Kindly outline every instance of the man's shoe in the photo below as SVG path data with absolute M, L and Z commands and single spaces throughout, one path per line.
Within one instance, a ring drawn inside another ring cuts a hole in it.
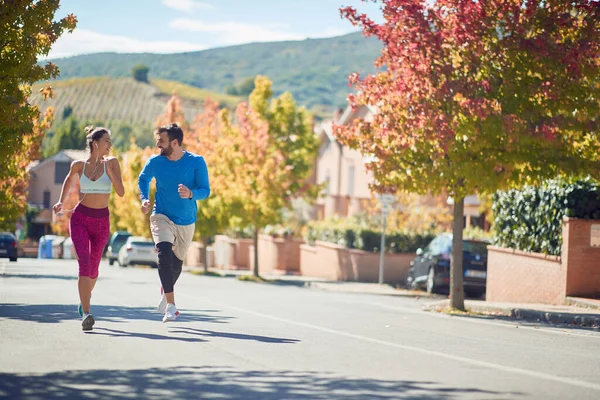
M 161 299 L 157 307 L 157 309 L 161 314 L 165 314 L 167 307 L 167 302 L 165 294 L 162 294 Z
M 168 303 L 166 308 L 166 312 L 165 313 L 162 321 L 164 322 L 175 321 L 177 317 L 178 313 L 176 308 L 174 304 L 173 304 Z
M 92 314 L 87 313 L 83 315 L 82 320 L 82 330 L 85 331 L 91 331 L 95 321 L 92 315 Z

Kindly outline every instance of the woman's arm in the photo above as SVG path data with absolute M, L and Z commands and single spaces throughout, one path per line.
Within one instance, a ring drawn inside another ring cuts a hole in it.
M 116 192 L 119 197 L 124 197 L 124 186 L 122 180 L 120 165 L 117 158 L 112 158 L 107 161 L 108 164 L 107 173 L 112 182 Z
M 76 179 L 77 175 L 80 175 L 82 169 L 81 168 L 82 162 L 78 160 L 71 162 L 70 170 L 63 183 L 59 200 L 53 207 L 54 212 L 59 213 L 62 209 L 63 201 L 64 197 L 68 192 L 71 185 L 74 179 Z

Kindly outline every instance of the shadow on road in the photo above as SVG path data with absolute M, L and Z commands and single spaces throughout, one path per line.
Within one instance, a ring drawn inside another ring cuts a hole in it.
M 100 335 L 114 337 L 137 338 L 153 340 L 160 340 L 179 341 L 183 342 L 194 343 L 206 342 L 208 341 L 198 338 L 193 338 L 170 336 L 149 333 L 137 332 L 129 332 L 121 330 L 110 329 L 106 328 L 94 328 L 93 331 L 86 332 L 87 335 Z
M 63 275 L 39 274 L 16 274 L 10 273 L 12 274 L 1 273 L 0 278 L 11 278 L 34 279 L 48 279 L 71 280 L 77 280 L 79 276 Z
M 138 370 L 99 370 L 58 372 L 39 375 L 0 374 L 0 397 L 15 399 L 130 399 L 135 398 L 168 399 L 213 398 L 228 400 L 269 399 L 340 399 L 344 400 L 385 399 L 410 399 L 433 400 L 458 399 L 467 397 L 476 399 L 513 398 L 522 393 L 494 392 L 473 388 L 451 387 L 431 382 L 393 380 L 355 379 L 327 373 L 284 371 L 239 371 L 231 368 L 213 367 L 175 367 Z
M 0 304 L 0 318 L 28 321 L 43 323 L 58 323 L 64 321 L 78 319 L 80 318 L 77 312 L 77 305 L 51 304 L 12 304 Z M 155 308 L 145 307 L 131 307 L 104 305 L 92 305 L 92 312 L 97 321 L 116 322 L 142 320 L 161 321 L 161 315 L 157 312 Z M 180 309 L 181 313 L 180 319 L 183 321 L 196 322 L 221 323 L 227 323 L 235 317 L 218 315 L 219 310 L 202 310 Z
M 215 337 L 231 339 L 246 340 L 250 340 L 267 343 L 278 343 L 287 344 L 300 342 L 296 339 L 288 339 L 254 335 L 240 334 L 225 332 L 219 332 L 215 331 L 183 327 L 175 327 L 175 329 L 170 331 L 170 333 L 179 333 L 199 336 L 208 337 Z

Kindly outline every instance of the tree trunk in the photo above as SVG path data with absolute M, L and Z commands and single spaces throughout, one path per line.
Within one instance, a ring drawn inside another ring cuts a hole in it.
M 254 272 L 253 270 L 254 274 L 255 277 L 259 277 L 258 252 L 258 238 L 259 230 L 255 228 L 254 235 Z
M 450 305 L 452 308 L 465 311 L 464 300 L 463 269 L 463 233 L 464 201 L 464 197 L 454 198 L 453 225 L 453 241 L 452 246 L 451 269 L 450 294 Z
M 204 266 L 204 270 L 205 274 L 208 273 L 208 263 L 207 254 L 208 254 L 207 250 L 208 242 L 208 238 L 203 238 L 201 241 L 203 246 L 201 252 L 201 257 L 203 261 Z

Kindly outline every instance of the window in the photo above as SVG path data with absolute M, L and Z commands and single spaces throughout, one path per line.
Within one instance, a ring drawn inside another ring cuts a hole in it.
M 353 196 L 354 194 L 354 183 L 355 167 L 351 165 L 348 169 L 348 182 L 347 195 L 349 196 Z
M 43 194 L 43 208 L 48 209 L 50 208 L 50 191 L 46 190 Z
M 327 170 L 326 171 L 325 178 L 324 182 L 326 182 L 326 185 L 324 191 L 326 196 L 330 194 L 331 178 L 331 174 L 329 169 Z
M 70 163 L 68 162 L 56 162 L 55 165 L 55 184 L 62 184 L 68 173 L 70 169 Z

